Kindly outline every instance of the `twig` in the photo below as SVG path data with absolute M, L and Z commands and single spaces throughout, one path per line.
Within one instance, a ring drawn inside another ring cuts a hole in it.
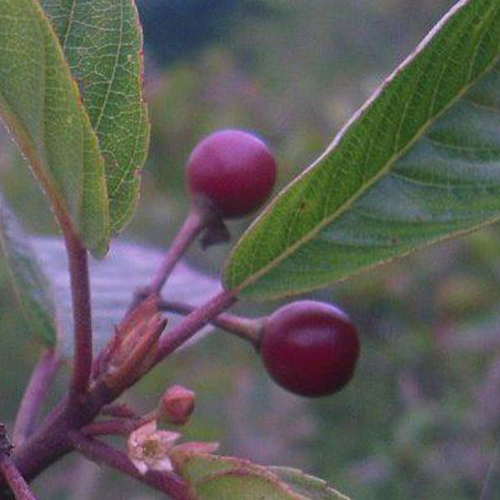
M 37 500 L 30 490 L 26 482 L 10 458 L 11 457 L 4 456 L 0 458 L 0 469 L 16 500 Z
M 40 358 L 33 372 L 20 405 L 14 426 L 13 435 L 13 441 L 17 446 L 23 443 L 32 433 L 48 390 L 60 365 L 60 362 L 54 350 L 50 349 L 45 351 Z
M 128 419 L 111 419 L 103 421 L 92 422 L 81 429 L 81 432 L 87 436 L 91 436 L 95 437 L 98 436 L 121 435 L 127 436 L 141 425 L 138 420 Z
M 26 482 L 12 461 L 10 457 L 13 447 L 6 434 L 6 429 L 4 424 L 0 424 L 0 472 L 2 476 L 17 500 L 35 500 L 35 498 L 30 491 Z
M 226 313 L 222 313 L 211 319 L 210 323 L 251 343 L 256 347 L 259 345 L 259 334 L 263 322 L 263 318 L 252 319 L 246 318 L 231 314 Z M 194 311 L 197 307 L 178 302 L 162 300 L 159 304 L 161 310 L 168 311 L 184 315 L 188 315 Z
M 102 421 L 92 422 L 81 429 L 81 432 L 88 436 L 122 435 L 128 435 L 140 427 L 155 419 L 157 415 L 157 411 L 153 411 L 140 418 L 128 419 L 118 418 L 120 419 L 111 419 Z
M 134 419 L 139 417 L 135 411 L 127 406 L 126 404 L 122 403 L 116 403 L 118 404 L 113 404 L 103 407 L 101 411 L 101 415 L 109 416 L 117 418 Z
M 92 331 L 91 308 L 89 276 L 87 251 L 82 245 L 77 236 L 71 233 L 65 233 L 65 240 L 69 263 L 74 327 L 74 338 L 75 346 L 74 351 L 73 374 L 70 390 L 71 398 L 79 397 L 87 392 L 92 369 Z
M 98 463 L 103 463 L 146 484 L 155 489 L 161 491 L 175 500 L 191 500 L 187 485 L 184 480 L 174 473 L 160 472 L 150 471 L 143 475 L 139 473 L 126 454 L 107 444 L 101 441 L 90 438 L 79 432 L 73 431 L 70 435 L 70 439 L 75 449 L 91 461 Z

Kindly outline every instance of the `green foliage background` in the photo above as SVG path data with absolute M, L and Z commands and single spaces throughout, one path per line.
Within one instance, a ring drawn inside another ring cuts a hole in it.
M 341 303 L 359 326 L 363 350 L 359 370 L 352 384 L 340 395 L 320 401 L 302 400 L 284 392 L 269 382 L 251 348 L 221 332 L 178 355 L 167 365 L 159 367 L 129 398 L 133 405 L 149 410 L 166 384 L 180 383 L 196 390 L 199 400 L 195 416 L 186 430 L 189 439 L 221 441 L 223 452 L 270 464 L 296 466 L 325 479 L 356 500 L 416 498 L 479 499 L 490 464 L 494 466 L 482 500 L 495 499 L 500 481 L 500 469 L 492 459 L 500 423 L 500 233 L 496 225 L 461 240 L 445 243 L 313 295 L 317 298 Z M 220 18 L 223 43 L 202 45 L 163 68 L 150 57 L 145 83 L 152 122 L 151 148 L 143 179 L 142 202 L 130 227 L 122 237 L 165 247 L 186 214 L 187 204 L 182 168 L 191 149 L 202 136 L 220 127 L 236 127 L 254 130 L 276 150 L 282 186 L 320 154 L 338 129 L 388 72 L 404 57 L 454 2 L 447 0 L 361 0 L 349 2 L 318 0 L 312 2 L 267 0 L 271 10 L 266 17 L 244 16 Z M 25 326 L 0 262 L 0 383 L 1 419 L 11 421 L 39 348 L 25 342 Z M 55 468 L 35 484 L 41 498 L 112 499 L 125 492 L 130 499 L 158 497 L 124 478 L 75 461 Z M 29 174 L 17 168 L 3 136 L 0 143 L 0 177 L 6 196 L 31 231 L 45 233 L 54 231 L 51 215 Z M 229 245 L 204 252 L 194 248 L 189 259 L 208 272 L 217 273 L 229 250 Z M 278 303 L 260 307 L 245 302 L 238 307 L 243 313 L 260 314 L 275 309 Z M 232 223 L 233 242 L 249 222 Z M 66 487 L 70 473 L 73 487 Z

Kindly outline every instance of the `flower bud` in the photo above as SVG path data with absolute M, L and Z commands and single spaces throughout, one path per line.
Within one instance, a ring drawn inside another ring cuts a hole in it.
M 195 399 L 195 394 L 194 392 L 179 385 L 174 385 L 167 390 L 163 395 L 159 403 L 157 420 L 160 425 L 166 425 L 170 424 L 179 425 L 184 425 L 189 419 L 194 409 Z

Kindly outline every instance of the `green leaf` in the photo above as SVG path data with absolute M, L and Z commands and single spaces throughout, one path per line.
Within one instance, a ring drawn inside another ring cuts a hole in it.
M 287 484 L 265 467 L 253 463 L 249 461 L 232 457 L 217 456 L 209 454 L 187 453 L 178 461 L 174 461 L 176 471 L 186 480 L 199 500 L 220 500 L 237 498 L 243 500 L 308 500 L 308 498 L 301 495 L 292 490 Z
M 55 307 L 51 288 L 45 275 L 39 266 L 34 252 L 26 238 L 21 226 L 0 196 L 0 255 L 6 262 L 13 287 L 21 309 L 26 321 L 29 332 L 35 339 L 39 339 L 50 348 L 56 344 Z
M 246 460 L 233 457 L 221 456 L 210 454 L 202 454 L 193 452 L 183 454 L 180 458 L 174 457 L 176 471 L 180 474 L 190 483 L 194 484 L 199 481 L 212 474 L 233 470 L 245 470 L 256 473 L 266 471 L 263 467 Z
M 500 219 L 500 0 L 464 0 L 457 3 L 410 56 L 389 78 L 343 129 L 322 157 L 281 193 L 238 243 L 225 268 L 225 286 L 257 299 L 288 295 L 320 287 L 444 238 L 462 234 Z
M 286 467 L 268 467 L 268 470 L 276 475 L 282 480 L 286 482 L 293 490 L 305 496 L 311 500 L 349 500 L 349 498 L 328 486 L 326 482 L 313 476 L 308 475 L 297 469 Z
M 107 258 L 101 261 L 91 259 L 89 265 L 92 294 L 93 329 L 94 349 L 97 354 L 105 345 L 114 333 L 114 328 L 122 319 L 130 304 L 134 293 L 139 287 L 144 286 L 163 261 L 164 252 L 128 243 L 116 242 L 112 247 Z M 36 253 L 42 268 L 50 279 L 57 303 L 57 316 L 60 324 L 59 349 L 62 358 L 71 359 L 73 355 L 73 320 L 69 279 L 67 268 L 67 258 L 63 242 L 60 238 L 33 237 L 30 241 Z M 220 282 L 185 265 L 180 262 L 169 279 L 169 284 L 162 296 L 167 300 L 180 301 L 193 305 L 200 305 L 221 291 Z M 169 320 L 167 328 L 171 328 L 181 319 L 172 313 L 165 313 Z M 213 328 L 208 326 L 193 340 L 195 341 Z
M 65 232 L 74 232 L 78 234 L 86 246 L 97 255 L 102 255 L 106 252 L 109 238 L 109 219 L 104 162 L 100 154 L 97 140 L 80 100 L 78 89 L 71 76 L 55 33 L 36 0 L 0 0 L 0 113 L 12 136 L 46 192 L 58 221 Z
M 231 500 L 236 498 L 240 500 L 308 500 L 308 498 L 296 493 L 271 474 L 257 474 L 249 471 L 241 470 L 233 470 L 216 473 L 208 476 L 196 484 L 195 491 L 198 499 L 203 500 Z
M 41 4 L 52 21 L 59 38 L 73 75 L 79 83 L 85 105 L 93 127 L 97 134 L 105 161 L 110 207 L 111 227 L 114 234 L 122 229 L 131 216 L 137 201 L 139 185 L 139 170 L 145 162 L 149 137 L 149 125 L 146 106 L 142 94 L 142 37 L 134 0 L 41 0 Z

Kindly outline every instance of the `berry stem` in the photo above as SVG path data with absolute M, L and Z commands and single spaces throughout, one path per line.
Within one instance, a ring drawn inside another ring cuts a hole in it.
M 192 207 L 183 225 L 174 239 L 165 256 L 162 264 L 153 280 L 149 286 L 149 294 L 154 293 L 159 294 L 175 266 L 198 235 L 206 226 L 207 220 L 198 209 Z
M 186 317 L 161 339 L 159 344 L 156 362 L 159 362 L 164 359 L 198 332 L 204 326 L 209 323 L 223 311 L 230 307 L 237 301 L 236 291 L 224 291 L 216 295 L 210 300 L 203 305 L 190 312 Z
M 13 494 L 16 500 L 36 500 L 36 498 L 30 490 L 28 485 L 10 457 L 3 455 L 5 456 L 0 457 L 0 470 L 5 480 Z
M 61 364 L 60 360 L 53 349 L 49 349 L 44 352 L 40 358 L 33 372 L 21 402 L 14 426 L 13 435 L 13 441 L 17 446 L 25 442 L 28 437 L 32 434 L 38 415 L 43 404 L 49 388 Z
M 184 480 L 174 473 L 150 471 L 143 475 L 139 473 L 126 454 L 101 441 L 90 438 L 77 431 L 70 432 L 70 439 L 74 448 L 88 459 L 99 464 L 103 463 L 123 473 L 136 479 L 165 494 L 174 500 L 190 500 L 191 497 L 187 485 Z
M 264 318 L 250 319 L 227 313 L 221 313 L 210 320 L 210 323 L 227 332 L 235 335 L 242 339 L 250 342 L 256 348 L 259 343 L 260 333 L 262 329 Z M 193 312 L 197 307 L 174 301 L 167 301 L 163 300 L 159 304 L 161 310 L 187 315 Z
M 185 220 L 183 225 L 175 237 L 165 255 L 162 263 L 156 274 L 150 284 L 137 292 L 128 311 L 129 312 L 134 309 L 147 297 L 153 294 L 159 295 L 162 289 L 175 266 L 179 261 L 196 238 L 208 225 L 210 218 L 208 213 L 193 206 Z

